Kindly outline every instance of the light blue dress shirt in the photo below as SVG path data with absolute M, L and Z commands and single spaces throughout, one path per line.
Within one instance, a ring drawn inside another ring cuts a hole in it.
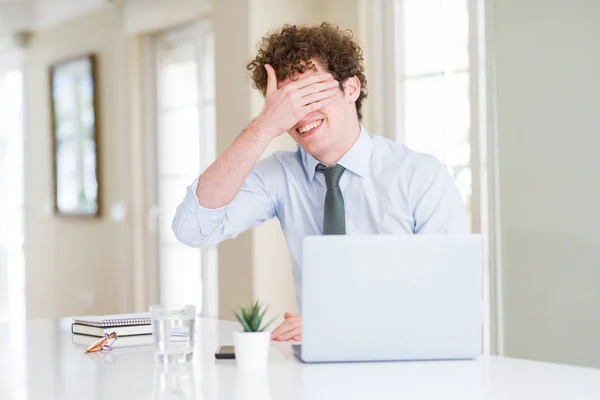
M 462 199 L 451 177 L 445 167 L 433 157 L 412 151 L 405 146 L 379 136 L 370 135 L 362 126 L 359 138 L 338 163 L 347 169 L 340 179 L 340 187 L 344 198 L 347 235 L 399 234 L 456 234 L 468 232 L 467 217 Z M 298 303 L 301 290 L 301 247 L 304 236 L 322 234 L 324 202 L 326 191 L 324 176 L 315 169 L 319 161 L 299 147 L 295 152 L 281 151 L 261 160 L 250 173 L 234 200 L 229 205 L 216 209 L 207 209 L 199 204 L 196 194 L 198 179 L 188 187 L 183 203 L 178 206 L 172 227 L 178 240 L 192 247 L 212 246 L 231 238 L 274 217 L 279 219 L 290 252 Z

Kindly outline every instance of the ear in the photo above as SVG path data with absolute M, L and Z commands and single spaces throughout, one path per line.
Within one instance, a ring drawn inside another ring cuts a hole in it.
M 361 88 L 361 84 L 359 79 L 355 76 L 346 79 L 343 84 L 344 90 L 345 99 L 350 103 L 355 103 L 358 98 L 360 94 Z

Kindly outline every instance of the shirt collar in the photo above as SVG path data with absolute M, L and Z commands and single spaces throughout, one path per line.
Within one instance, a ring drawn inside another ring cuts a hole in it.
M 373 147 L 372 138 L 361 124 L 361 130 L 358 138 L 352 146 L 342 157 L 337 164 L 341 165 L 348 170 L 361 177 L 363 177 L 367 174 L 371 157 Z M 307 153 L 301 148 L 303 163 L 308 176 L 312 180 L 316 172 L 316 167 L 320 162 L 315 157 L 308 153 Z

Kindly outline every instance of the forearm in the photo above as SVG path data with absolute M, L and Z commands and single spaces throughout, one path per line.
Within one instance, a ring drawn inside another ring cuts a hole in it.
M 211 209 L 220 208 L 230 203 L 236 196 L 246 178 L 274 136 L 254 123 L 251 123 L 234 141 L 217 160 L 210 165 L 200 177 L 196 192 L 200 206 Z

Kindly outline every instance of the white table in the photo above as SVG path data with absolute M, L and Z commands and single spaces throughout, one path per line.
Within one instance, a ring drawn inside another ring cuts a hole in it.
M 236 368 L 235 361 L 216 361 L 213 353 L 219 344 L 232 344 L 231 332 L 238 324 L 213 320 L 198 320 L 196 349 L 193 362 L 181 365 L 167 366 L 154 363 L 152 351 L 126 353 L 118 349 L 102 354 L 84 355 L 84 349 L 73 344 L 69 320 L 35 320 L 19 323 L 0 323 L 0 399 L 58 399 L 62 400 L 79 399 L 265 399 L 451 399 L 546 399 L 600 399 L 600 370 L 498 357 L 482 357 L 474 361 L 369 363 L 305 365 L 296 359 L 288 343 L 272 343 L 269 368 L 265 373 L 244 373 Z

